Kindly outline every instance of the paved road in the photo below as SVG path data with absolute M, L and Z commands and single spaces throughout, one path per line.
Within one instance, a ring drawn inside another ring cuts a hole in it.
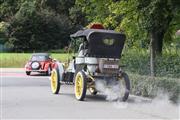
M 164 99 L 160 99 L 150 100 L 139 97 L 133 96 L 131 95 L 129 99 L 126 103 L 120 102 L 112 102 L 105 100 L 106 95 L 101 94 L 96 95 L 98 96 L 93 96 L 88 93 L 87 97 L 86 97 L 85 101 L 81 102 L 76 100 L 73 93 L 73 86 L 69 85 L 63 85 L 60 94 L 56 95 L 52 95 L 50 88 L 50 83 L 49 78 L 45 76 L 41 76 L 37 74 L 33 74 L 32 76 L 26 76 L 23 69 L 1 69 L 0 77 L 1 75 L 0 91 L 1 89 L 1 105 L 0 103 L 1 109 L 1 119 L 61 119 L 59 118 L 68 119 L 102 119 L 147 119 L 180 119 L 179 112 L 179 106 L 170 104 L 168 100 Z

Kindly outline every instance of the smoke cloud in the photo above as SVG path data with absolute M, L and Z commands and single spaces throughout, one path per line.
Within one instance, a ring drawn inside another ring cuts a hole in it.
M 170 93 L 168 93 L 163 90 L 159 90 L 155 93 L 156 95 L 156 97 L 152 99 L 148 98 L 141 97 L 132 95 L 131 94 L 126 102 L 122 102 L 121 99 L 122 98 L 121 93 L 122 92 L 121 88 L 123 89 L 120 83 L 119 82 L 115 84 L 109 84 L 111 85 L 107 86 L 106 82 L 102 81 L 103 80 L 98 80 L 96 83 L 96 89 L 101 92 L 106 96 L 106 100 L 111 101 L 115 109 L 132 109 L 136 111 L 137 111 L 154 116 L 160 116 L 166 119 L 179 119 L 179 112 L 180 108 L 179 104 L 173 104 L 169 99 Z

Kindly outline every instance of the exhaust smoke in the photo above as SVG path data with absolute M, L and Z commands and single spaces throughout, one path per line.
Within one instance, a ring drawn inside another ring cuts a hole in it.
M 113 79 L 111 80 L 96 80 L 96 81 L 95 85 L 97 90 L 101 92 L 106 96 L 106 100 L 111 101 L 120 100 L 121 96 L 122 98 L 121 93 L 122 90 L 123 92 L 123 87 L 121 90 L 121 87 L 120 82 Z
M 173 104 L 169 99 L 171 94 L 163 90 L 157 90 L 155 94 L 156 96 L 156 97 L 152 99 L 148 98 L 140 97 L 132 95 L 131 94 L 126 102 L 122 102 L 121 97 L 122 99 L 121 93 L 123 88 L 120 82 L 110 83 L 108 86 L 107 83 L 103 80 L 97 80 L 96 84 L 96 89 L 101 92 L 106 96 L 106 100 L 111 101 L 114 108 L 119 109 L 130 109 L 136 111 L 137 111 L 143 114 L 147 114 L 151 116 L 164 116 L 163 119 L 170 119 L 174 118 L 176 119 L 180 117 L 179 114 L 180 107 L 179 104 Z

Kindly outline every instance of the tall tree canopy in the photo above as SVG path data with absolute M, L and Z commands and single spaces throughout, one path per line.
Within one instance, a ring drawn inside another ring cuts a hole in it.
M 79 29 L 79 25 L 84 23 L 80 20 L 84 18 L 81 15 L 81 10 L 78 11 L 75 7 L 74 9 L 75 0 L 70 0 L 72 1 L 66 0 L 30 0 L 32 1 L 26 0 L 3 0 L 1 1 L 0 2 L 0 22 L 2 22 L 9 23 L 8 30 L 4 31 L 5 33 L 2 35 L 0 37 L 4 37 L 5 34 L 7 38 L 5 44 L 10 47 L 15 51 L 35 51 L 33 50 L 40 51 L 54 49 L 61 49 L 68 44 L 69 40 L 70 40 L 69 35 L 75 31 L 77 29 Z M 78 18 L 76 22 L 74 19 L 75 17 Z M 78 15 L 82 17 L 79 19 Z
M 132 44 L 137 44 L 134 46 L 149 47 L 146 45 L 150 45 L 151 57 L 151 62 L 152 74 L 153 76 L 154 66 L 154 59 L 156 55 L 160 55 L 162 54 L 163 42 L 164 40 L 169 41 L 171 40 L 169 36 L 173 36 L 178 29 L 180 29 L 180 5 L 179 7 L 180 2 L 176 0 L 77 0 L 75 4 L 81 7 L 83 12 L 85 12 L 87 16 L 85 17 L 90 21 L 101 22 L 107 27 L 112 29 L 116 29 L 118 31 L 124 31 L 126 34 L 128 38 L 129 42 L 127 42 L 131 45 Z
M 155 39 L 154 45 L 154 49 L 157 55 L 162 53 L 162 48 L 163 44 L 164 36 L 172 27 L 176 26 L 176 30 L 178 29 L 177 26 L 179 26 L 180 28 L 179 18 L 180 8 L 179 6 L 180 2 L 176 0 L 76 0 L 76 5 L 80 6 L 82 9 L 82 11 L 86 13 L 86 18 L 91 22 L 101 22 L 107 27 L 111 29 L 115 29 L 118 31 L 125 31 L 130 39 L 131 39 L 133 43 L 136 39 L 136 41 L 142 41 L 139 43 L 141 43 L 146 40 L 150 40 L 151 38 Z M 176 33 L 174 29 L 173 34 Z
M 69 34 L 82 26 L 86 25 L 91 22 L 98 22 L 103 23 L 106 28 L 124 32 L 126 33 L 128 40 L 128 46 L 141 47 L 148 48 L 151 42 L 153 49 L 154 56 L 162 53 L 163 41 L 169 42 L 175 33 L 180 27 L 180 15 L 179 1 L 175 0 L 69 0 L 28 0 L 0 0 L 0 22 L 5 22 L 10 23 L 9 32 L 9 38 L 8 43 L 12 43 L 16 41 L 20 41 L 24 43 L 21 36 L 27 36 L 24 34 L 28 34 L 32 37 L 27 37 L 27 42 L 32 40 L 29 38 L 33 38 L 35 42 L 44 44 L 48 41 L 53 42 L 50 44 L 58 44 L 54 41 L 59 41 L 58 47 L 61 47 L 67 44 Z M 41 32 L 34 33 L 36 31 L 31 31 L 30 28 L 34 29 L 39 28 Z M 44 33 L 45 31 L 49 37 L 44 37 Z M 17 30 L 21 29 L 22 31 L 20 35 Z M 31 23 L 28 27 L 27 23 Z M 49 29 L 44 30 L 45 28 Z M 27 30 L 32 32 L 25 31 Z M 34 35 L 37 37 L 33 37 Z M 42 41 L 44 39 L 45 42 Z M 41 42 L 37 42 L 40 40 Z M 35 44 L 34 42 L 31 44 Z M 51 49 L 55 49 L 55 47 Z M 52 29 L 54 32 L 53 34 Z

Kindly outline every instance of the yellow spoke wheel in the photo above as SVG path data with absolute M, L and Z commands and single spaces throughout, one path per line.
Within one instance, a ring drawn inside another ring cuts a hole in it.
M 75 76 L 75 96 L 77 100 L 83 101 L 86 95 L 87 83 L 85 73 L 82 71 L 78 72 Z
M 60 85 L 60 80 L 59 71 L 57 67 L 56 69 L 54 69 L 52 70 L 50 78 L 51 82 L 51 90 L 53 94 L 58 94 L 59 93 Z

